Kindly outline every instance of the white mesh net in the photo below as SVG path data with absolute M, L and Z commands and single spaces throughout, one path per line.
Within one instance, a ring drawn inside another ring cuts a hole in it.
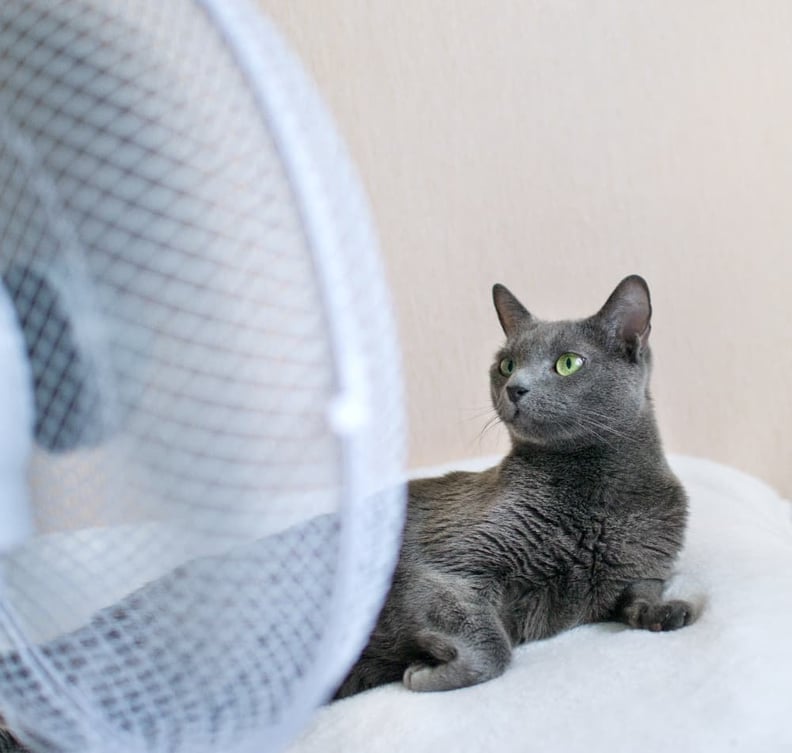
M 31 748 L 62 751 L 176 751 L 277 749 L 333 689 L 360 649 L 384 596 L 397 551 L 402 514 L 403 410 L 396 339 L 365 205 L 342 150 L 310 86 L 268 25 L 243 3 L 142 0 L 8 0 L 0 5 L 0 273 L 18 317 L 31 367 L 36 413 L 30 483 L 37 535 L 0 560 L 0 714 Z

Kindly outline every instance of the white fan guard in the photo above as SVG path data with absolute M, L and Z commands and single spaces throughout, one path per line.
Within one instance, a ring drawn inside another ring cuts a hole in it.
M 342 148 L 312 88 L 282 43 L 251 5 L 229 0 L 5 0 L 0 6 L 0 272 L 24 339 L 35 402 L 35 444 L 27 476 L 35 533 L 0 558 L 0 715 L 31 749 L 62 751 L 265 751 L 281 748 L 334 688 L 361 649 L 384 597 L 397 553 L 403 513 L 404 417 L 396 338 L 366 205 Z M 0 415 L 2 438 L 26 445 L 29 426 Z

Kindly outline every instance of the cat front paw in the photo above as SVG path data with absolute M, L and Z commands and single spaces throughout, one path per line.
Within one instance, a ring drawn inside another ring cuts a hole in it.
M 675 600 L 659 603 L 655 603 L 639 600 L 629 607 L 628 624 L 632 627 L 649 630 L 655 632 L 675 630 L 690 624 L 694 618 L 694 611 L 692 605 L 682 600 Z
M 430 690 L 428 686 L 430 678 L 432 677 L 432 667 L 426 664 L 420 662 L 416 662 L 407 667 L 403 675 L 403 683 L 406 688 L 412 691 L 419 692 Z

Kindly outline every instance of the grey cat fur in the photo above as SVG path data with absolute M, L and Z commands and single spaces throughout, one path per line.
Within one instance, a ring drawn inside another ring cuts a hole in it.
M 514 645 L 550 636 L 579 624 L 611 620 L 650 630 L 673 630 L 691 622 L 694 610 L 684 601 L 663 601 L 663 589 L 683 542 L 687 512 L 686 494 L 665 461 L 648 390 L 651 362 L 648 343 L 651 315 L 649 291 L 644 279 L 634 275 L 623 279 L 598 313 L 584 320 L 546 322 L 535 319 L 503 285 L 494 285 L 492 298 L 507 339 L 490 368 L 492 402 L 512 438 L 512 449 L 499 465 L 481 473 L 460 472 L 411 482 L 403 542 L 391 589 L 366 648 L 336 693 L 338 699 L 400 678 L 408 689 L 438 692 L 491 680 L 506 670 Z M 553 367 L 564 353 L 580 354 L 584 367 L 569 376 L 560 376 Z M 511 360 L 514 370 L 505 377 L 499 364 Z

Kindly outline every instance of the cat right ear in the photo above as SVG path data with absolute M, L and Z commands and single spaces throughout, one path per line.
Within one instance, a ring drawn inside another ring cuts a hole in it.
M 530 313 L 506 287 L 498 283 L 493 286 L 492 292 L 494 305 L 500 322 L 506 336 L 510 337 L 532 322 L 532 318 Z
M 629 353 L 634 356 L 647 347 L 651 326 L 651 318 L 652 310 L 648 285 L 644 279 L 637 275 L 630 275 L 621 281 L 596 316 L 604 323 L 609 335 L 624 343 Z

